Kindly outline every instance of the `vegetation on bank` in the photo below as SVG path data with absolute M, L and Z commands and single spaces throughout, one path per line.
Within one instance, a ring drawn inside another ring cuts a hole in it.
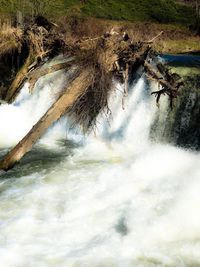
M 185 5 L 181 5 L 176 3 L 172 0 L 137 0 L 131 1 L 109 0 L 95 0 L 91 1 L 88 1 L 88 4 L 85 4 L 81 11 L 88 15 L 102 18 L 119 20 L 140 21 L 150 21 L 162 23 L 182 23 L 184 24 L 193 23 L 194 15 L 193 17 L 194 12 L 191 7 L 186 7 Z
M 0 13 L 3 14 L 14 15 L 18 11 L 22 11 L 26 15 L 33 15 L 37 14 L 44 15 L 49 18 L 57 19 L 61 16 L 77 15 L 80 16 L 89 16 L 99 18 L 115 20 L 138 21 L 149 21 L 163 23 L 177 23 L 187 25 L 193 24 L 195 20 L 195 10 L 190 6 L 185 5 L 173 0 L 98 0 L 87 0 L 83 1 L 77 0 L 56 0 L 52 1 L 48 0 L 0 0 Z
M 63 29 L 64 33 L 68 32 L 74 36 L 78 37 L 89 36 L 92 38 L 100 35 L 113 26 L 119 26 L 124 28 L 134 36 L 136 40 L 147 40 L 160 31 L 164 31 L 164 33 L 157 41 L 154 45 L 157 51 L 165 53 L 178 53 L 194 51 L 200 51 L 200 41 L 199 37 L 195 36 L 195 31 L 191 30 L 191 26 L 195 25 L 195 11 L 192 5 L 186 5 L 179 1 L 171 0 L 81 0 L 57 0 L 53 1 L 49 0 L 0 0 L 0 27 L 3 22 L 12 20 L 12 24 L 16 24 L 17 13 L 21 12 L 24 16 L 25 23 L 29 24 L 30 20 L 39 14 L 43 15 L 59 25 Z

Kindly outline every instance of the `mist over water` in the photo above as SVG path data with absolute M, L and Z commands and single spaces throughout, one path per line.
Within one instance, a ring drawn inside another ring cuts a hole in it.
M 145 77 L 142 75 L 129 89 L 129 95 L 125 100 L 125 110 L 122 109 L 123 86 L 118 84 L 110 100 L 110 107 L 112 111 L 112 117 L 109 121 L 102 113 L 98 119 L 98 130 L 88 136 L 83 136 L 76 130 L 68 129 L 67 117 L 63 119 L 51 128 L 30 153 L 12 170 L 7 173 L 1 172 L 0 189 L 0 266 L 13 267 L 37 266 L 45 267 L 49 266 L 74 267 L 99 267 L 200 266 L 200 215 L 199 211 L 200 199 L 200 153 L 185 150 L 166 144 L 160 144 L 149 139 L 150 129 L 157 112 L 161 112 L 165 117 L 166 98 L 161 99 L 164 107 L 159 111 L 151 94 L 155 86 L 148 84 Z M 18 142 L 21 138 L 44 113 L 56 98 L 55 87 L 61 90 L 64 83 L 64 76 L 60 74 L 53 79 L 53 90 L 48 80 L 39 81 L 32 96 L 28 94 L 26 85 L 14 104 L 9 106 L 5 105 L 0 107 L 0 118 L 1 122 L 0 141 L 2 152 L 10 146 Z

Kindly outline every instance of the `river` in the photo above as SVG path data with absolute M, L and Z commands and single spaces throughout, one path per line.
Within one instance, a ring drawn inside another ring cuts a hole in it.
M 125 101 L 125 110 L 122 109 L 121 100 L 123 87 L 117 84 L 110 101 L 112 116 L 109 121 L 102 113 L 98 118 L 97 129 L 88 135 L 82 135 L 78 129 L 71 129 L 69 119 L 64 118 L 54 125 L 27 156 L 13 169 L 6 173 L 1 170 L 0 175 L 0 267 L 135 267 L 167 266 L 171 267 L 200 266 L 200 156 L 199 152 L 174 146 L 170 144 L 151 140 L 149 134 L 158 109 L 155 104 L 155 98 L 150 94 L 156 85 L 148 83 L 144 75 L 140 73 L 139 77 L 130 85 L 128 97 Z M 13 105 L 1 105 L 0 110 L 0 138 L 1 156 L 5 154 L 8 149 L 19 141 L 48 108 L 52 104 L 58 93 L 67 81 L 66 75 L 60 72 L 48 78 L 42 78 L 36 85 L 35 91 L 30 96 L 26 84 Z M 163 98 L 163 104 L 166 105 L 167 98 Z M 163 115 L 166 110 L 162 109 Z

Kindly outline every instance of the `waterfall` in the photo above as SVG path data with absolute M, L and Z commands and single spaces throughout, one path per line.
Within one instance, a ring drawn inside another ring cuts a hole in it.
M 105 114 L 100 114 L 97 120 L 97 128 L 96 135 L 103 140 L 111 142 L 119 140 L 123 142 L 130 142 L 135 147 L 144 146 L 144 143 L 148 141 L 148 138 L 150 127 L 155 110 L 151 95 L 146 79 L 143 74 L 129 89 L 129 95 L 125 100 L 125 109 L 122 108 L 123 86 L 118 83 L 115 83 L 113 92 L 110 98 L 109 105 L 111 112 L 110 118 L 106 118 Z M 46 78 L 42 78 L 38 81 L 32 94 L 31 95 L 28 89 L 28 83 L 25 84 L 20 93 L 13 104 L 5 104 L 0 106 L 0 118 L 1 122 L 0 129 L 0 147 L 11 147 L 21 140 L 32 127 L 37 122 L 53 103 L 63 88 L 66 83 L 67 77 L 61 72 L 56 73 L 58 74 L 50 75 Z M 66 132 L 69 131 L 69 124 L 67 128 L 67 117 L 56 124 L 58 125 L 51 128 L 42 140 L 47 143 L 53 140 L 55 141 L 60 138 L 66 138 Z M 68 134 L 73 138 L 73 132 Z M 58 133 L 62 131 L 62 135 Z M 89 140 L 91 136 L 87 138 Z
M 13 104 L 4 104 L 0 106 L 0 122 L 1 120 L 0 129 L 0 148 L 9 147 L 14 145 L 18 143 L 28 132 L 32 127 L 42 116 L 54 102 L 59 93 L 63 88 L 66 83 L 67 75 L 60 71 L 55 74 L 49 75 L 46 79 L 46 77 L 41 78 L 37 83 L 35 88 L 32 94 L 28 91 L 28 82 L 24 85 L 19 95 Z
M 12 170 L 6 173 L 0 172 L 0 265 L 8 267 L 28 266 L 55 267 L 89 267 L 110 266 L 114 267 L 185 266 L 200 266 L 199 252 L 200 248 L 199 213 L 200 197 L 199 193 L 200 179 L 200 154 L 171 145 L 159 143 L 154 135 L 153 142 L 151 132 L 156 122 L 159 126 L 156 131 L 163 134 L 163 126 L 168 110 L 167 98 L 163 97 L 159 110 L 151 93 L 155 88 L 156 84 L 148 82 L 142 73 L 129 87 L 129 94 L 125 100 L 125 109 L 122 109 L 123 85 L 116 83 L 109 101 L 109 106 L 112 112 L 111 117 L 107 118 L 102 112 L 97 119 L 97 129 L 85 136 L 77 129 L 71 129 L 66 116 L 51 128 L 29 154 Z M 26 84 L 13 105 L 1 105 L 0 110 L 0 148 L 10 147 L 19 140 L 45 112 L 55 99 L 67 82 L 64 73 L 60 72 L 53 76 L 41 79 L 36 85 L 34 92 L 30 96 Z

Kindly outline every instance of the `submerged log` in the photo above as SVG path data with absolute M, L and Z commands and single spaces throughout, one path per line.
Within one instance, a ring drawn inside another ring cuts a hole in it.
M 6 171 L 13 167 L 17 162 L 19 162 L 24 155 L 31 150 L 34 144 L 44 133 L 51 125 L 67 112 L 67 111 L 73 104 L 77 99 L 82 96 L 89 85 L 91 84 L 93 77 L 91 69 L 87 69 L 82 71 L 80 75 L 76 78 L 59 98 L 49 109 L 41 119 L 37 122 L 26 136 L 10 151 L 0 163 L 0 168 Z

